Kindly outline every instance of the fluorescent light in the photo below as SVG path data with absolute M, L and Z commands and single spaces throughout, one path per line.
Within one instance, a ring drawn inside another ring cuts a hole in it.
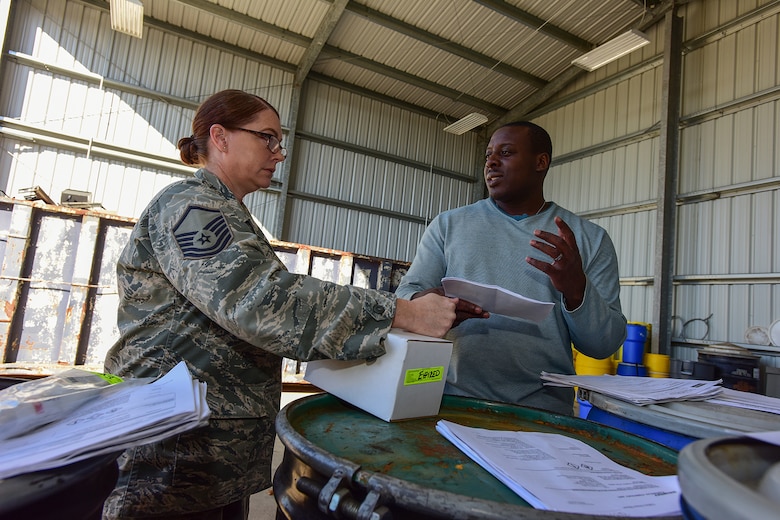
M 592 71 L 633 51 L 651 42 L 645 34 L 637 30 L 633 29 L 599 46 L 571 62 L 571 63 L 587 70 Z
M 113 30 L 130 35 L 141 39 L 143 30 L 143 3 L 139 0 L 110 0 L 110 10 L 111 26 Z
M 443 129 L 446 132 L 452 133 L 457 135 L 461 135 L 466 132 L 488 121 L 488 117 L 484 115 L 475 112 L 468 115 L 451 124 Z

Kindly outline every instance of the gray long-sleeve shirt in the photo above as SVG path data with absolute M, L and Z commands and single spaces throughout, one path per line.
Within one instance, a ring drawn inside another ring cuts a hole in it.
M 627 323 L 620 306 L 618 266 L 614 246 L 604 229 L 554 204 L 540 214 L 517 220 L 499 210 L 491 200 L 485 199 L 476 203 L 442 213 L 436 217 L 425 231 L 412 264 L 395 293 L 400 297 L 409 299 L 416 292 L 441 285 L 441 279 L 450 275 L 485 284 L 496 285 L 530 298 L 555 303 L 553 311 L 540 323 L 494 314 L 488 319 L 470 319 L 453 328 L 446 337 L 455 343 L 445 393 L 531 406 L 567 414 L 572 414 L 573 393 L 571 389 L 543 387 L 540 377 L 541 371 L 574 374 L 571 345 L 590 357 L 603 358 L 614 353 L 624 341 Z M 587 279 L 584 301 L 579 308 L 569 312 L 564 308 L 561 294 L 554 288 L 547 275 L 526 263 L 526 255 L 546 261 L 551 260 L 530 245 L 534 230 L 541 229 L 557 234 L 554 216 L 560 216 L 571 228 L 576 238 Z

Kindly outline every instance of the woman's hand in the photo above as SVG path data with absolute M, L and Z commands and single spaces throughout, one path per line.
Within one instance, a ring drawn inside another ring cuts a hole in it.
M 467 319 L 476 318 L 486 319 L 491 315 L 479 306 L 464 299 L 457 299 L 456 312 L 456 318 L 452 326 L 454 327 Z M 441 296 L 445 296 L 444 288 L 440 286 L 415 293 L 412 297 L 413 300 L 431 293 L 436 294 Z
M 436 294 L 427 294 L 413 300 L 396 299 L 396 313 L 392 322 L 392 326 L 416 333 L 436 337 L 443 337 L 451 328 L 456 317 L 456 307 L 459 301 Z

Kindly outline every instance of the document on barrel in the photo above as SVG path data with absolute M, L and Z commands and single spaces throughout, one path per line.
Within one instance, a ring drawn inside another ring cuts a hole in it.
M 446 296 L 461 298 L 478 305 L 488 312 L 513 317 L 526 319 L 536 322 L 542 321 L 549 313 L 554 306 L 553 302 L 544 302 L 528 298 L 498 286 L 483 284 L 456 277 L 444 277 L 441 282 Z
M 560 512 L 627 517 L 639 517 L 680 515 L 680 490 L 677 476 L 649 476 L 616 463 L 588 444 L 563 435 L 538 432 L 492 430 L 468 427 L 440 419 L 436 426 L 437 431 L 535 508 Z

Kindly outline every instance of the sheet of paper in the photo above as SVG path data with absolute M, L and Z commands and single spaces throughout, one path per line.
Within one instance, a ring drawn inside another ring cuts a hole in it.
M 653 477 L 619 465 L 586 443 L 563 435 L 535 432 L 501 431 L 467 427 L 441 419 L 436 426 L 437 430 L 466 454 L 536 508 L 587 515 L 607 515 L 633 517 L 680 515 L 680 490 L 676 475 Z
M 206 391 L 205 384 L 192 379 L 183 361 L 158 380 L 142 386 L 117 384 L 112 392 L 90 400 L 86 404 L 64 418 L 25 435 L 6 440 L 0 443 L 0 479 L 28 472 L 58 467 L 103 453 L 118 452 L 125 448 L 150 442 L 206 424 L 210 413 L 205 400 Z
M 780 399 L 773 397 L 754 393 L 735 390 L 727 388 L 723 388 L 722 392 L 715 397 L 707 400 L 711 403 L 766 412 L 776 414 L 780 414 Z
M 462 298 L 478 305 L 488 312 L 539 322 L 546 317 L 554 306 L 552 302 L 544 302 L 528 298 L 498 286 L 482 284 L 455 277 L 446 277 L 441 280 L 446 296 Z
M 746 435 L 753 438 L 769 443 L 780 446 L 780 431 L 767 431 L 763 432 L 755 432 L 747 433 Z

